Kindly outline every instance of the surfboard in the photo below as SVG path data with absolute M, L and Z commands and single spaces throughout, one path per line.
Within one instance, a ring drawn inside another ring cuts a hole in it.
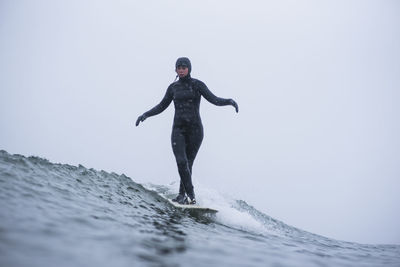
M 170 199 L 168 199 L 169 203 L 170 203 L 175 207 L 179 209 L 190 211 L 194 211 L 204 213 L 212 213 L 214 214 L 218 212 L 217 210 L 211 208 L 205 207 L 200 206 L 196 204 L 192 205 L 187 205 L 179 204 L 175 202 L 174 202 Z

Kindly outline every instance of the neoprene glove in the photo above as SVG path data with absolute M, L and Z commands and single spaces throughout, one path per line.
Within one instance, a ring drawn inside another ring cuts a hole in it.
M 230 99 L 230 103 L 235 109 L 238 114 L 239 109 L 237 103 L 232 99 Z
M 140 122 L 142 122 L 148 117 L 146 116 L 143 114 L 144 115 L 140 115 L 138 118 L 136 122 L 136 126 L 138 126 Z

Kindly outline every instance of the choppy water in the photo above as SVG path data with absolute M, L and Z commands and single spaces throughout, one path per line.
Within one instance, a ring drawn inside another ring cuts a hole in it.
M 334 240 L 303 231 L 287 225 L 268 216 L 247 205 L 245 201 L 229 199 L 209 190 L 197 189 L 201 204 L 218 209 L 219 213 L 214 216 L 191 214 L 176 209 L 159 195 L 169 196 L 177 189 L 177 185 L 163 186 L 147 185 L 146 188 L 123 175 L 62 164 L 55 164 L 37 157 L 26 157 L 19 155 L 11 155 L 4 151 L 0 151 L 0 266 L 55 266 L 59 267 L 66 266 L 200 266 L 400 266 L 400 245 L 366 245 Z

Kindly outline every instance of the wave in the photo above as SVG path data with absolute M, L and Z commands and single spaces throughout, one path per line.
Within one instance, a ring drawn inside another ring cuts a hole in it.
M 224 266 L 368 266 L 400 266 L 400 246 L 392 245 L 365 245 L 335 240 L 310 233 L 288 225 L 261 212 L 244 201 L 235 199 L 200 185 L 197 189 L 200 204 L 219 210 L 217 214 L 213 216 L 199 214 L 195 215 L 176 209 L 165 199 L 173 196 L 177 186 L 176 182 L 168 185 L 140 184 L 123 174 L 110 173 L 84 167 L 53 163 L 40 157 L 26 157 L 22 155 L 12 155 L 1 149 L 0 154 L 0 260 L 0 266 L 133 266 L 182 266 L 190 264 L 197 266 L 213 265 Z

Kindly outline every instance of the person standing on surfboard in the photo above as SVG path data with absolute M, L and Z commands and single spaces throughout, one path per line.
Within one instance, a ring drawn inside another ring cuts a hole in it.
M 147 118 L 162 113 L 174 100 L 175 113 L 171 138 L 172 147 L 176 160 L 180 177 L 180 186 L 178 196 L 172 200 L 181 204 L 196 204 L 194 189 L 192 183 L 192 166 L 203 139 L 203 128 L 199 111 L 201 96 L 213 104 L 219 106 L 232 105 L 238 113 L 238 104 L 232 99 L 226 99 L 215 96 L 202 81 L 195 79 L 190 76 L 191 70 L 191 63 L 189 59 L 185 57 L 177 58 L 175 66 L 175 70 L 177 74 L 178 81 L 173 82 L 167 89 L 166 93 L 160 103 L 153 108 L 138 117 L 136 123 L 136 127 Z

